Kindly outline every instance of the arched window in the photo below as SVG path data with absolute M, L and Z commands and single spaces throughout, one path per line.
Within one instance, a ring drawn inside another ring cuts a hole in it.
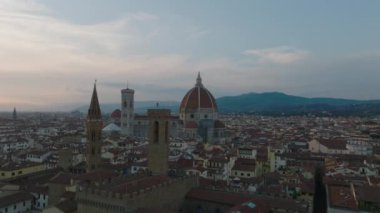
M 154 123 L 153 135 L 154 133 L 153 137 L 153 141 L 156 143 L 160 142 L 159 141 L 159 123 L 160 122 L 156 121 Z
M 196 211 L 196 213 L 203 213 L 203 209 L 201 205 L 198 205 Z
M 126 101 L 124 101 L 124 107 L 127 107 L 128 106 L 128 102 Z
M 169 142 L 169 125 L 167 121 L 165 124 L 165 140 L 168 144 Z

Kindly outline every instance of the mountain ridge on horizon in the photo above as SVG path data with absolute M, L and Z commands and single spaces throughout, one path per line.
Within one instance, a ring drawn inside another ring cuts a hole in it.
M 319 97 L 311 98 L 286 94 L 286 93 L 275 91 L 273 92 L 265 92 L 261 93 L 251 92 L 233 96 L 223 96 L 216 99 L 218 106 L 220 112 L 253 112 L 262 113 L 273 112 L 277 113 L 286 112 L 292 112 L 301 111 L 306 113 L 309 111 L 339 110 L 345 109 L 359 105 L 367 105 L 380 104 L 380 100 L 360 100 L 340 98 L 331 98 Z M 174 112 L 178 112 L 180 102 L 175 101 L 135 101 L 135 113 L 144 113 L 147 109 L 156 107 L 156 102 L 160 103 L 160 107 L 169 108 Z M 120 103 L 108 103 L 100 105 L 104 113 L 110 113 L 116 109 L 120 109 Z M 75 109 L 73 111 L 87 112 L 88 106 L 82 106 Z

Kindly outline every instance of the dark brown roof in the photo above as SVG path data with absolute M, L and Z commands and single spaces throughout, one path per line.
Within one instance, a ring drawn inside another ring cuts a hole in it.
M 256 163 L 254 159 L 250 159 L 238 158 L 235 162 L 235 164 L 232 170 L 247 171 L 255 171 L 255 169 Z
M 192 199 L 217 203 L 227 205 L 233 206 L 238 205 L 251 199 L 246 194 L 230 192 L 226 192 L 210 190 L 205 189 L 195 188 L 196 189 L 192 189 L 186 194 L 186 199 Z
M 361 186 L 356 189 L 356 193 L 359 201 L 360 200 L 370 202 L 372 202 L 380 204 L 380 195 L 379 197 L 380 191 L 380 187 L 378 186 Z
M 75 181 L 76 180 L 98 181 L 107 179 L 116 177 L 120 175 L 119 173 L 112 170 L 105 169 L 101 168 L 100 168 L 87 173 L 85 173 L 75 177 Z
M 348 186 L 329 185 L 328 188 L 329 195 L 329 200 L 330 206 L 338 208 L 355 210 L 359 210 L 354 196 L 349 186 Z
M 77 202 L 75 200 L 67 199 L 69 200 L 65 200 L 55 205 L 55 207 L 66 213 L 76 212 L 77 208 Z
M 0 208 L 9 206 L 10 205 L 20 202 L 30 200 L 34 199 L 33 198 L 33 196 L 29 193 L 22 191 L 12 192 L 14 191 L 4 191 L 0 193 Z
M 225 128 L 225 124 L 221 121 L 220 120 L 216 120 L 214 124 L 214 127 L 217 128 Z
M 126 180 L 125 182 L 112 186 L 108 187 L 108 190 L 119 193 L 130 193 L 138 191 L 141 189 L 145 189 L 153 186 L 161 184 L 169 180 L 170 179 L 166 176 L 148 176 L 150 177 L 138 178 L 139 179 Z
M 346 148 L 346 141 L 341 139 L 336 139 L 332 140 L 322 140 L 318 141 L 321 142 L 319 143 L 329 148 L 330 149 L 341 150 L 345 150 Z
M 72 176 L 70 173 L 67 173 L 61 172 L 59 173 L 49 180 L 49 183 L 64 184 L 66 184 L 64 185 L 70 184 Z

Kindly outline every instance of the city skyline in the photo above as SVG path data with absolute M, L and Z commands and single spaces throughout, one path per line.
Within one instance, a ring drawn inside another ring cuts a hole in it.
M 271 1 L 205 2 L 200 1 L 171 3 L 167 1 L 153 2 L 125 1 L 115 1 L 111 4 L 103 1 L 0 0 L 0 72 L 3 80 L 0 86 L 0 111 L 11 110 L 15 107 L 21 110 L 61 110 L 89 103 L 93 81 L 97 78 L 99 98 L 102 103 L 119 102 L 120 90 L 128 85 L 136 90 L 136 100 L 160 100 L 179 101 L 190 87 L 194 85 L 197 72 L 201 72 L 204 83 L 217 97 L 252 92 L 278 91 L 308 97 L 328 97 L 362 99 L 379 99 L 380 61 L 380 16 L 377 12 L 380 3 L 370 1 L 298 2 L 294 1 L 280 2 Z

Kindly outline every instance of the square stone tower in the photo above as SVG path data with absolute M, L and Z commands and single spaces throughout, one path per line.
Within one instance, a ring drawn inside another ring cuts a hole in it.
M 149 137 L 148 156 L 148 168 L 153 175 L 168 175 L 168 166 L 169 144 L 169 128 L 170 110 L 166 109 L 148 109 L 149 125 L 148 135 Z

